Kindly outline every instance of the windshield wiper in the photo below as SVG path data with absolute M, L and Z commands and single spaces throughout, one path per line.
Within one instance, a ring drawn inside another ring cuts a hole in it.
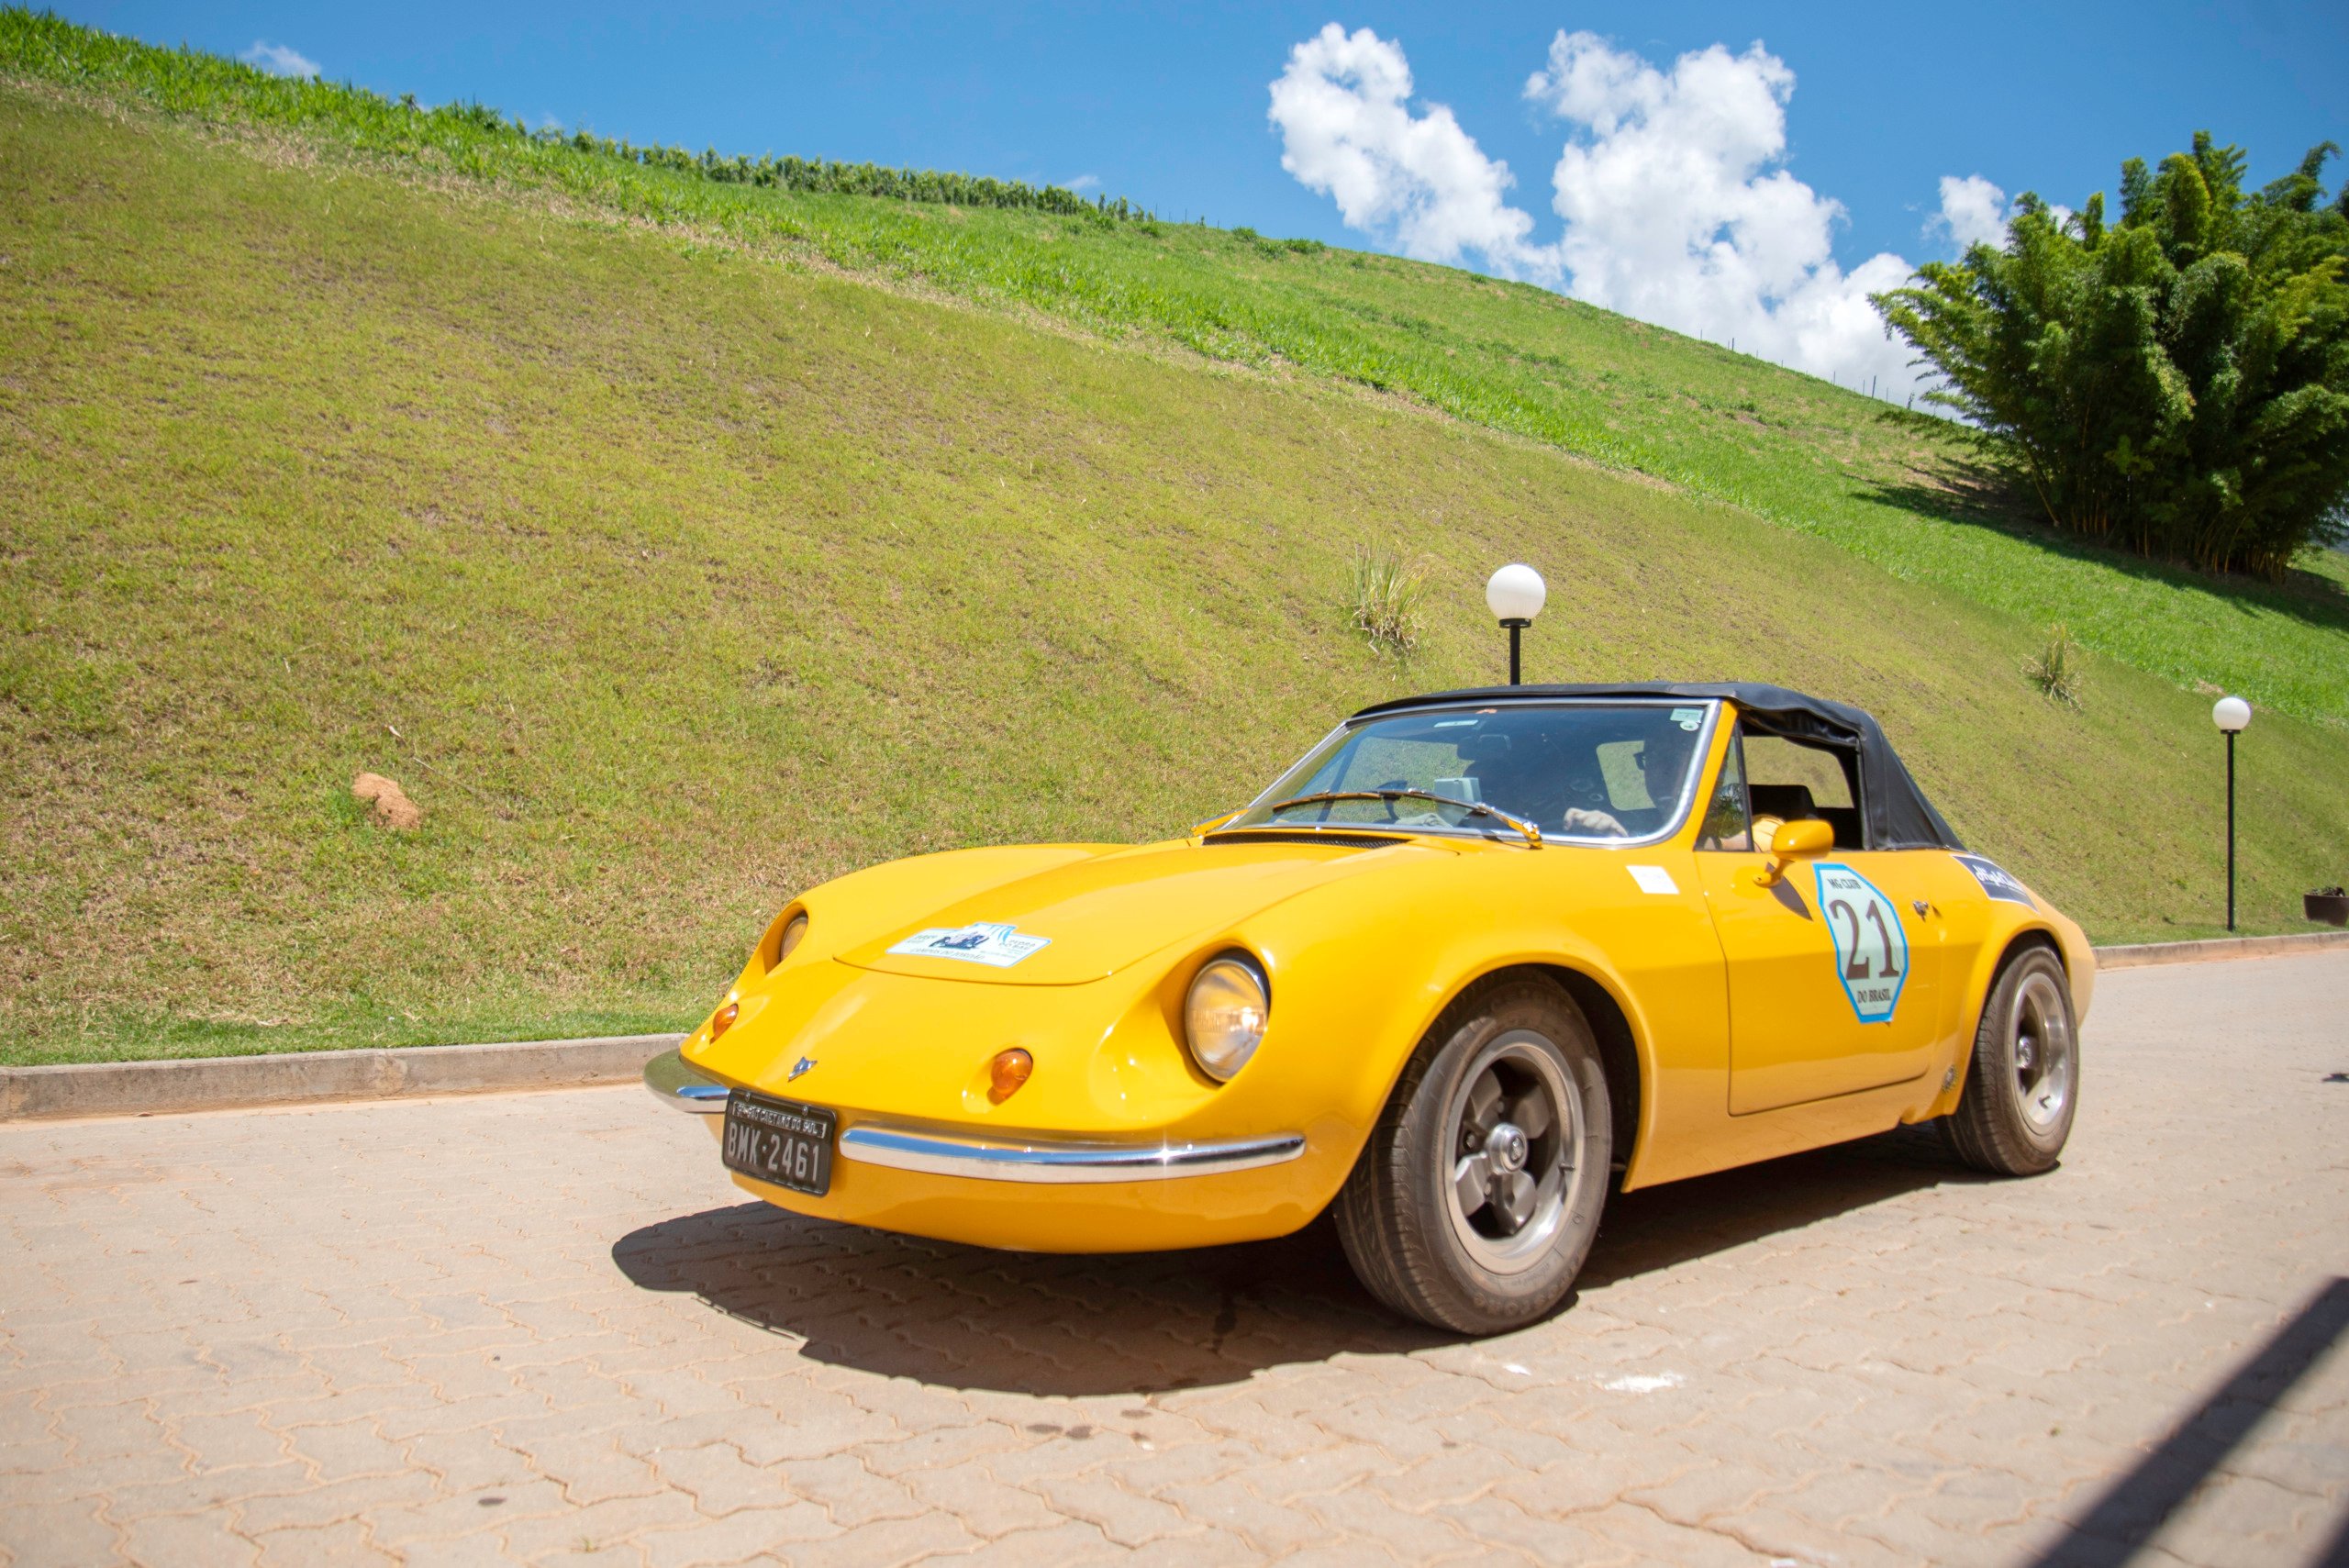
M 1387 804 L 1393 819 L 1392 804 L 1405 798 L 1423 800 L 1461 809 L 1470 814 L 1489 817 L 1507 825 L 1523 837 L 1531 849 L 1539 850 L 1542 847 L 1542 830 L 1533 823 L 1483 803 L 1461 800 L 1414 788 L 1390 788 L 1364 791 L 1330 791 L 1308 794 L 1280 802 L 1267 808 L 1268 816 L 1294 806 L 1348 800 L 1376 800 Z

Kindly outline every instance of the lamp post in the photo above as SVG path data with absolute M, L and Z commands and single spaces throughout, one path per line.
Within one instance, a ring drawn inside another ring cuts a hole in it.
M 1500 625 L 1509 632 L 1509 685 L 1520 684 L 1520 634 L 1540 612 L 1546 599 L 1546 585 L 1537 571 L 1520 562 L 1501 567 L 1488 581 L 1486 592 L 1487 605 Z
M 2237 877 L 2235 835 L 2235 738 L 2252 720 L 2251 705 L 2238 696 L 2227 695 L 2214 705 L 2211 719 L 2226 739 L 2227 775 L 2227 929 L 2231 932 L 2235 929 Z

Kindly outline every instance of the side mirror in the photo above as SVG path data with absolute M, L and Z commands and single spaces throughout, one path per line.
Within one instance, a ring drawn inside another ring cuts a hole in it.
M 1816 818 L 1785 821 L 1775 829 L 1767 849 L 1772 861 L 1755 877 L 1760 885 L 1770 886 L 1781 881 L 1790 864 L 1798 860 L 1815 858 L 1831 851 L 1835 841 L 1831 824 Z
M 1195 838 L 1206 835 L 1231 821 L 1244 811 L 1243 807 L 1226 812 L 1216 817 L 1196 824 L 1191 830 L 1191 836 Z

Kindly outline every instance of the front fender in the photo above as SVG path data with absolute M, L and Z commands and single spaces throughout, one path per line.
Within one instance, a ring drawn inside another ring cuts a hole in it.
M 1274 991 L 1272 1020 L 1258 1058 L 1230 1087 L 1265 1103 L 1326 1106 L 1333 1131 L 1341 1129 L 1350 1169 L 1414 1050 L 1455 997 L 1484 976 L 1516 967 L 1568 968 L 1597 984 L 1622 1012 L 1639 1070 L 1641 1118 L 1626 1182 L 1636 1185 L 1641 1155 L 1655 1142 L 1719 1117 L 1727 1104 L 1727 994 L 1720 950 L 1693 873 L 1675 876 L 1675 895 L 1642 894 L 1623 868 L 1625 860 L 1670 861 L 1667 852 L 1546 850 L 1537 864 L 1527 851 L 1497 848 L 1397 868 L 1379 879 L 1374 898 L 1361 883 L 1308 891 L 1239 925 L 1231 935 L 1264 959 Z

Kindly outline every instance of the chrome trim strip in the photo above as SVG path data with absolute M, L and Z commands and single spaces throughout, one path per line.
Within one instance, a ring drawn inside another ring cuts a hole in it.
M 1143 1145 L 982 1141 L 863 1124 L 849 1128 L 840 1136 L 839 1151 L 847 1160 L 929 1173 L 992 1181 L 1056 1184 L 1092 1184 L 1160 1180 L 1239 1172 L 1285 1162 L 1303 1154 L 1306 1140 L 1301 1134 L 1285 1134 L 1208 1142 Z
M 848 1128 L 839 1138 L 840 1153 L 847 1160 L 913 1171 L 984 1180 L 1061 1184 L 1147 1181 L 1243 1171 L 1285 1162 L 1301 1156 L 1306 1141 L 1301 1134 L 1286 1134 L 1209 1142 L 1144 1145 L 989 1141 L 918 1133 L 871 1123 Z M 645 1086 L 659 1101 L 681 1111 L 707 1115 L 723 1114 L 731 1087 L 685 1062 L 677 1049 L 648 1061 L 642 1074 Z
M 724 1113 L 730 1087 L 685 1062 L 679 1050 L 672 1050 L 648 1061 L 641 1075 L 645 1086 L 659 1101 L 678 1110 L 707 1115 Z

